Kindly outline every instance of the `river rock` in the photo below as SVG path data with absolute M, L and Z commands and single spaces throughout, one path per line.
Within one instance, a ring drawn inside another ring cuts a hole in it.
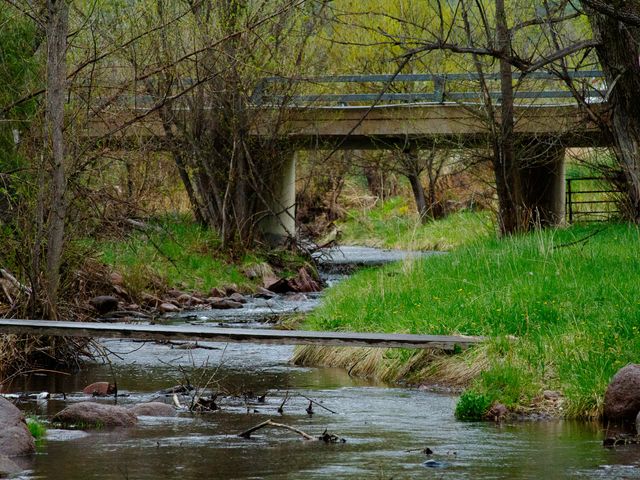
M 221 298 L 226 296 L 226 293 L 221 289 L 213 287 L 209 293 L 209 297 L 217 298 Z
M 239 293 L 238 286 L 235 284 L 224 285 L 225 296 L 230 296 L 234 294 L 235 293 Z
M 164 302 L 159 305 L 158 310 L 162 313 L 176 313 L 181 311 L 181 309 L 177 306 L 172 303 Z
M 65 425 L 81 425 L 86 428 L 93 427 L 129 427 L 137 424 L 137 418 L 135 414 L 122 406 L 101 404 L 93 402 L 81 402 L 65 408 L 53 417 L 53 421 L 61 423 Z
M 506 406 L 500 403 L 495 403 L 485 415 L 485 419 L 498 422 L 506 418 L 509 412 Z
M 34 439 L 27 426 L 23 413 L 14 405 L 9 401 L 4 398 L 0 397 L 0 455 L 4 455 L 10 457 L 26 455 L 35 452 L 35 444 Z
M 168 404 L 160 402 L 150 402 L 134 405 L 128 409 L 137 416 L 171 417 L 176 416 L 176 411 L 174 407 Z
M 268 299 L 275 297 L 275 293 L 270 291 L 263 287 L 258 286 L 256 290 L 255 297 L 259 298 Z
M 88 395 L 97 396 L 105 396 L 115 394 L 117 391 L 116 386 L 107 382 L 96 382 L 87 386 L 83 389 L 83 393 Z
M 292 292 L 293 288 L 289 280 L 284 278 L 282 278 L 276 280 L 276 281 L 267 285 L 266 288 L 273 293 L 283 294 L 285 293 Z
M 112 296 L 104 295 L 95 297 L 89 300 L 89 304 L 101 315 L 117 310 L 118 306 L 118 299 Z
M 24 470 L 20 467 L 8 457 L 0 454 L 0 478 L 6 478 L 19 472 Z
M 242 294 L 238 293 L 234 293 L 229 296 L 229 298 L 230 300 L 243 304 L 247 303 L 247 300 Z
M 230 299 L 224 298 L 225 299 L 219 298 L 212 298 L 210 305 L 212 309 L 236 309 L 243 308 L 242 303 L 237 302 Z
M 640 409 L 640 365 L 636 364 L 629 364 L 618 371 L 614 376 L 608 386 L 605 394 L 604 403 L 604 419 L 615 422 L 634 422 Z
M 290 282 L 294 291 L 303 293 L 316 292 L 320 291 L 321 287 L 319 284 L 312 276 L 305 267 L 299 269 L 297 276 Z

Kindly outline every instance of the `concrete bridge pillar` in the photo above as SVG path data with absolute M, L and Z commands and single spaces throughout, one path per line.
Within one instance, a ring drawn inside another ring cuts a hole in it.
M 280 172 L 274 172 L 272 185 L 269 193 L 265 192 L 268 211 L 266 215 L 261 221 L 259 226 L 266 241 L 272 245 L 278 245 L 284 243 L 287 238 L 294 237 L 296 232 L 295 215 L 296 192 L 295 185 L 296 178 L 295 159 L 295 151 L 285 153 L 286 157 L 281 166 Z
M 565 221 L 565 150 L 562 146 L 541 142 L 533 146 L 529 146 L 521 152 L 520 162 L 522 162 L 521 177 L 525 208 L 531 213 L 531 221 L 544 227 L 564 225 Z

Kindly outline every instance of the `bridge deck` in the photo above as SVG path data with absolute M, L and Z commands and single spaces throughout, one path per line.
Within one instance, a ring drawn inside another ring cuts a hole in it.
M 457 347 L 463 349 L 483 341 L 483 337 L 367 333 L 327 332 L 284 330 L 223 328 L 195 325 L 162 325 L 107 323 L 75 322 L 39 320 L 0 319 L 0 334 L 26 334 L 52 336 L 62 336 L 156 340 L 183 340 L 243 343 L 345 346 L 453 350 Z

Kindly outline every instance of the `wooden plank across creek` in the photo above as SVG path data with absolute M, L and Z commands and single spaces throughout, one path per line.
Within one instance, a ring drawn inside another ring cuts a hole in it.
M 163 325 L 108 323 L 78 322 L 40 320 L 0 319 L 0 334 L 26 334 L 52 336 L 65 336 L 107 338 L 120 338 L 146 340 L 182 340 L 237 343 L 243 343 L 344 346 L 452 350 L 457 347 L 463 349 L 483 341 L 483 337 L 402 334 L 333 332 L 214 327 L 203 325 Z

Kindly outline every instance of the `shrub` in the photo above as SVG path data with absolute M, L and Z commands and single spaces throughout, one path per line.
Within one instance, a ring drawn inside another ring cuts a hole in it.
M 492 400 L 486 395 L 469 390 L 462 394 L 456 406 L 455 413 L 455 417 L 460 420 L 465 420 L 469 421 L 478 420 L 482 420 L 491 407 Z

